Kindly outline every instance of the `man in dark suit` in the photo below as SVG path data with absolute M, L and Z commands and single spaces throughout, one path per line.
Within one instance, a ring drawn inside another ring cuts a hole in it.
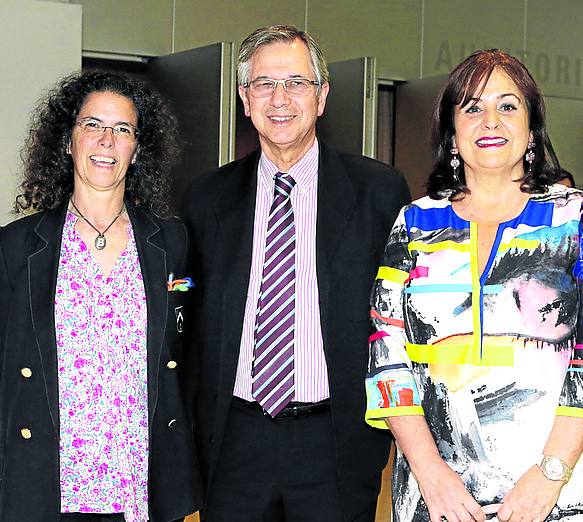
M 316 120 L 323 113 L 329 89 L 328 71 L 320 49 L 308 34 L 286 25 L 255 30 L 241 45 L 238 62 L 239 96 L 259 135 L 261 150 L 194 180 L 185 200 L 183 215 L 191 231 L 197 288 L 194 334 L 198 356 L 197 439 L 207 491 L 206 521 L 374 521 L 381 472 L 387 461 L 390 440 L 387 434 L 371 429 L 364 424 L 365 399 L 364 386 L 369 328 L 369 295 L 386 237 L 399 209 L 410 200 L 406 182 L 390 168 L 375 161 L 334 151 L 316 139 Z

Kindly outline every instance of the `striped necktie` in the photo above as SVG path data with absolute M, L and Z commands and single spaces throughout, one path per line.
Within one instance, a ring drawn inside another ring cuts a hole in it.
M 292 177 L 286 174 L 278 173 L 275 178 L 274 199 L 270 210 L 267 228 L 264 263 L 255 325 L 252 388 L 252 395 L 270 417 L 275 417 L 293 398 L 295 389 L 294 380 L 295 285 L 295 247 L 296 243 L 294 217 L 290 196 L 295 183 Z

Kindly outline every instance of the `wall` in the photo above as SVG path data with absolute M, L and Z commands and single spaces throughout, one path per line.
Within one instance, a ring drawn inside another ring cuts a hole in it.
M 0 224 L 5 224 L 15 218 L 9 212 L 13 205 L 19 167 L 19 152 L 25 136 L 31 109 L 47 88 L 53 85 L 58 78 L 81 67 L 81 7 L 72 5 L 32 0 L 1 0 L 0 5 L 0 20 L 4 20 L 0 36 L 0 73 L 3 80 L 0 84 L 0 100 L 2 100 L 0 133 L 0 157 L 3 164 L 0 197 Z
M 156 56 L 172 53 L 172 37 L 174 28 L 173 5 L 173 0 L 72 0 L 71 3 L 83 5 L 83 50 L 145 56 Z
M 549 131 L 558 156 L 563 166 L 574 174 L 579 185 L 583 185 L 583 41 L 580 37 L 583 20 L 583 4 L 578 0 L 555 0 L 551 3 L 545 0 L 529 0 L 525 49 L 527 49 L 526 63 L 541 86 L 546 99 Z
M 330 61 L 358 58 L 366 55 L 378 57 L 381 68 L 381 76 L 404 79 L 418 76 L 420 65 L 420 37 L 422 0 L 365 0 L 358 5 L 363 8 L 356 10 L 353 0 L 142 0 L 70 0 L 84 7 L 84 50 L 96 52 L 107 52 L 153 56 L 175 52 L 220 41 L 233 41 L 237 48 L 244 37 L 257 27 L 278 23 L 292 24 L 311 31 L 315 35 Z M 351 33 L 349 38 L 339 38 L 349 27 Z

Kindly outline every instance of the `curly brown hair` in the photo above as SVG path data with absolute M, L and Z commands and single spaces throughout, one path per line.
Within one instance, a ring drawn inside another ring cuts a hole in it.
M 53 209 L 69 199 L 73 191 L 73 162 L 67 150 L 72 130 L 80 110 L 88 96 L 95 92 L 111 92 L 127 97 L 132 101 L 138 115 L 137 136 L 139 151 L 136 163 L 129 166 L 125 182 L 125 199 L 130 205 L 160 215 L 166 215 L 169 211 L 168 201 L 170 169 L 177 158 L 179 150 L 176 120 L 164 99 L 157 93 L 152 91 L 142 83 L 117 73 L 97 71 L 72 74 L 62 79 L 38 105 L 33 113 L 30 129 L 21 154 L 23 165 L 23 180 L 20 186 L 22 193 L 16 198 L 15 211 L 32 208 L 39 211 Z

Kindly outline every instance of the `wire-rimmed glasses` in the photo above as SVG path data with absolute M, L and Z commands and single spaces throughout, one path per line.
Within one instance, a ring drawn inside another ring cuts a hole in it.
M 132 142 L 136 141 L 138 134 L 138 129 L 130 123 L 121 123 L 111 126 L 105 125 L 99 120 L 91 118 L 87 118 L 76 121 L 75 123 L 81 130 L 85 134 L 98 136 L 103 134 L 108 129 L 110 129 L 115 137 L 128 142 Z
M 247 83 L 242 86 L 248 90 L 250 96 L 257 98 L 267 98 L 271 96 L 276 89 L 278 84 L 281 84 L 289 96 L 296 97 L 306 96 L 311 90 L 312 86 L 320 86 L 320 82 L 316 80 L 311 80 L 307 78 L 290 78 L 277 80 L 268 78 L 260 78 Z

